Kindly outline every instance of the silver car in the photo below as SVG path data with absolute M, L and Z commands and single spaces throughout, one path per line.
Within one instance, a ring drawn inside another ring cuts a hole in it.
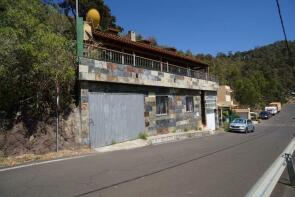
M 233 120 L 232 123 L 230 123 L 229 129 L 232 131 L 245 132 L 243 133 L 254 132 L 255 128 L 251 120 L 242 118 L 237 118 Z

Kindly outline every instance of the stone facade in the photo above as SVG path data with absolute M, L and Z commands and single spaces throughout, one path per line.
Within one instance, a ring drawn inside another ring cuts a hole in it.
M 91 120 L 89 116 L 88 92 L 118 93 L 138 93 L 144 95 L 144 111 L 145 131 L 151 135 L 162 134 L 166 133 L 193 130 L 199 130 L 202 126 L 201 91 L 216 91 L 219 85 L 215 82 L 198 79 L 167 73 L 139 68 L 128 65 L 124 65 L 111 63 L 89 59 L 81 58 L 79 68 L 79 74 L 81 94 L 81 138 L 84 143 L 89 143 L 89 124 L 91 124 Z M 167 114 L 159 115 L 156 112 L 156 96 L 168 96 L 168 103 Z M 193 110 L 189 112 L 186 109 L 186 99 L 188 96 L 193 98 Z
M 213 91 L 217 91 L 218 87 L 218 83 L 210 81 L 199 79 L 167 73 L 159 71 L 149 70 L 128 65 L 118 64 L 95 60 L 85 58 L 81 58 L 79 68 L 79 79 L 87 81 L 97 81 L 118 83 L 142 85 L 163 87 L 178 88 L 200 90 Z
M 175 132 L 193 130 L 198 130 L 201 126 L 201 118 L 200 99 L 200 95 L 196 92 L 192 93 L 188 91 L 176 92 L 171 92 L 174 90 L 171 90 L 170 93 L 166 94 L 168 97 L 168 113 L 164 115 L 156 115 L 156 96 L 158 95 L 153 92 L 149 92 L 149 93 L 145 98 L 145 121 L 146 131 L 150 134 L 163 134 L 171 132 Z M 194 107 L 193 111 L 189 112 L 186 111 L 186 96 L 192 96 L 194 101 Z

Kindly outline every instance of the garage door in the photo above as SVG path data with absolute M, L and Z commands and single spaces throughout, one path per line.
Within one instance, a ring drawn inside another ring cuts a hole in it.
M 93 148 L 107 145 L 111 144 L 115 142 L 121 142 L 137 138 L 139 133 L 144 131 L 144 95 L 140 94 L 126 94 L 104 93 L 89 93 L 90 123 L 89 121 L 90 129 L 90 141 Z

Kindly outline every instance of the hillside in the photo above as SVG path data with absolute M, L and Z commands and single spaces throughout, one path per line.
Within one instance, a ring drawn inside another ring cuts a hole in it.
M 219 53 L 215 58 L 209 55 L 197 55 L 196 57 L 200 58 L 211 65 L 210 72 L 218 76 L 221 85 L 226 84 L 230 85 L 234 90 L 235 99 L 242 105 L 249 106 L 254 108 L 263 106 L 269 102 L 276 100 L 285 101 L 295 89 L 295 68 L 294 64 L 295 60 L 294 53 L 295 55 L 295 42 L 290 40 L 289 45 L 291 52 L 290 56 L 283 41 L 279 41 L 269 45 L 255 48 L 255 49 L 243 52 L 230 53 L 228 54 Z

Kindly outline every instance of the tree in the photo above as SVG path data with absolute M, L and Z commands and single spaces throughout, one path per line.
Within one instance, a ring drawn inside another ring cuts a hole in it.
M 63 109 L 68 108 L 73 99 L 71 95 L 73 94 L 73 84 L 75 80 L 75 59 L 74 55 L 75 47 L 75 43 L 67 33 L 71 26 L 65 16 L 61 15 L 54 7 L 44 4 L 38 0 L 20 0 L 16 3 L 12 0 L 2 0 L 0 6 L 3 10 L 0 14 L 1 19 L 0 24 L 0 111 L 5 112 L 5 118 L 13 119 L 19 111 L 22 115 L 21 118 L 31 118 L 43 120 L 53 115 L 55 109 L 56 83 L 58 82 L 62 88 L 61 105 Z
M 263 106 L 272 101 L 285 101 L 288 96 L 294 91 L 295 87 L 294 83 L 295 79 L 295 58 L 286 52 L 285 46 L 283 40 L 266 46 L 254 48 L 256 49 L 243 52 L 230 53 L 227 55 L 223 53 L 218 53 L 216 57 L 212 61 L 210 71 L 218 77 L 221 85 L 230 85 L 234 90 L 236 100 L 242 104 L 253 107 L 258 106 Z M 295 51 L 295 41 L 289 41 L 289 45 L 292 55 Z M 204 58 L 204 55 L 198 55 L 198 57 Z
M 102 30 L 105 30 L 111 27 L 114 28 L 121 30 L 119 31 L 123 31 L 122 27 L 116 24 L 116 17 L 111 14 L 111 12 L 110 8 L 106 5 L 105 4 L 103 0 L 79 0 L 79 16 L 81 16 L 85 18 L 87 11 L 91 8 L 96 8 L 99 12 L 101 16 L 101 23 L 100 25 Z M 72 18 L 72 16 L 76 16 L 76 4 L 75 0 L 63 0 L 62 2 L 58 3 L 62 10 L 65 14 L 68 17 Z M 56 2 L 51 0 L 51 3 L 56 4 L 54 3 Z

